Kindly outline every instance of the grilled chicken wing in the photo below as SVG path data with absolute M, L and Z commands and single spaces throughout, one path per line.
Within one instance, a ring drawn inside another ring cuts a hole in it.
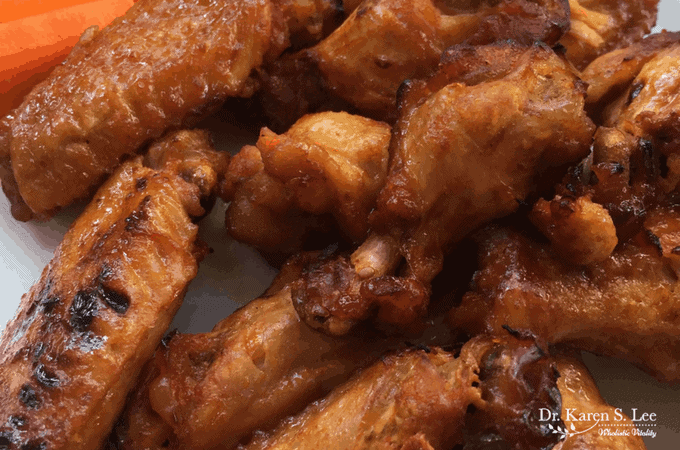
M 344 235 L 352 241 L 361 241 L 367 236 L 368 218 L 387 175 L 390 128 L 387 124 L 344 113 L 320 113 L 303 117 L 284 134 L 278 135 L 264 127 L 256 146 L 246 146 L 232 159 L 222 187 L 222 198 L 232 202 L 226 214 L 227 226 L 231 235 L 235 238 L 269 252 L 276 250 L 287 254 L 300 249 L 309 229 L 323 226 L 323 215 L 332 215 Z
M 317 45 L 288 58 L 283 58 L 264 70 L 262 96 L 275 123 L 285 127 L 302 114 L 320 109 L 353 106 L 365 115 L 391 121 L 397 117 L 397 91 L 403 80 L 427 77 L 435 70 L 444 50 L 453 45 L 465 42 L 475 45 L 510 39 L 528 45 L 538 41 L 554 44 L 569 27 L 569 12 L 566 0 L 478 2 L 452 2 L 425 0 L 367 0 L 357 7 L 340 27 Z M 329 105 L 329 95 L 333 100 Z
M 557 373 L 551 360 L 532 343 L 511 338 L 495 339 L 480 336 L 464 346 L 458 359 L 436 347 L 406 351 L 385 357 L 322 400 L 311 405 L 302 413 L 284 421 L 271 434 L 263 433 L 243 448 L 249 450 L 280 449 L 316 449 L 321 441 L 330 450 L 351 449 L 448 449 L 465 442 L 464 449 L 488 448 L 488 444 L 525 445 L 519 448 L 551 448 L 559 438 L 540 426 L 537 414 L 531 408 L 545 408 L 559 415 L 561 404 L 556 385 Z
M 473 289 L 463 297 L 462 304 L 451 312 L 452 327 L 473 335 L 480 333 L 502 333 L 504 327 L 527 331 L 548 343 L 565 343 L 577 348 L 628 360 L 642 367 L 662 380 L 680 380 L 680 321 L 677 313 L 680 303 L 677 286 L 679 278 L 673 261 L 679 257 L 671 252 L 680 242 L 680 215 L 669 213 L 661 222 L 666 224 L 664 234 L 651 223 L 647 226 L 657 231 L 663 254 L 641 233 L 638 239 L 622 244 L 607 260 L 584 267 L 572 266 L 553 256 L 549 248 L 508 230 L 491 228 L 480 234 L 480 269 L 474 276 Z
M 599 55 L 614 49 L 632 44 L 651 31 L 656 22 L 658 0 L 569 0 L 571 24 L 569 30 L 559 42 L 567 49 L 567 57 L 577 68 L 582 69 Z
M 582 158 L 587 152 L 595 128 L 584 112 L 584 87 L 565 62 L 550 49 L 541 45 L 526 48 L 512 43 L 478 47 L 458 46 L 448 51 L 438 75 L 427 81 L 408 83 L 402 97 L 401 116 L 393 132 L 390 167 L 387 181 L 378 198 L 377 208 L 371 216 L 372 236 L 349 258 L 341 256 L 314 270 L 301 280 L 293 293 L 298 311 L 310 324 L 336 334 L 345 333 L 357 322 L 377 313 L 380 318 L 401 326 L 416 318 L 426 305 L 428 284 L 441 269 L 444 251 L 484 222 L 512 213 L 534 189 L 544 170 Z M 400 277 L 392 277 L 403 255 L 408 265 Z
M 91 203 L 69 230 L 40 279 L 22 299 L 19 311 L 3 332 L 0 345 L 0 446 L 10 449 L 97 449 L 102 445 L 143 365 L 151 356 L 179 307 L 188 284 L 195 275 L 203 249 L 196 241 L 197 226 L 191 220 L 206 213 L 200 203 L 206 192 L 214 190 L 223 156 L 215 154 L 205 133 L 184 131 L 170 135 L 150 150 L 155 157 L 146 168 L 139 158 L 126 162 L 99 191 Z M 175 162 L 174 157 L 182 158 L 182 146 L 191 147 L 189 163 Z
M 49 218 L 57 209 L 89 195 L 118 165 L 123 157 L 136 153 L 146 143 L 161 136 L 166 130 L 189 125 L 221 105 L 228 97 L 249 94 L 253 87 L 248 81 L 251 71 L 266 58 L 275 56 L 285 49 L 291 34 L 312 32 L 329 12 L 336 9 L 332 1 L 305 2 L 306 8 L 291 1 L 273 3 L 268 0 L 207 1 L 191 0 L 164 1 L 149 0 L 136 3 L 125 15 L 100 31 L 89 29 L 82 37 L 65 62 L 27 96 L 22 105 L 5 118 L 0 126 L 0 155 L 3 187 L 12 204 L 13 215 L 20 220 Z

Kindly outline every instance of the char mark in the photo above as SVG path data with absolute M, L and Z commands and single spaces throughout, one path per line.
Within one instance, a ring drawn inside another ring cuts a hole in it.
M 59 378 L 53 373 L 49 371 L 45 368 L 43 364 L 39 364 L 34 371 L 34 376 L 40 385 L 50 388 L 59 387 L 60 382 Z
M 130 306 L 130 300 L 128 296 L 123 293 L 118 292 L 105 286 L 101 286 L 101 293 L 102 297 L 106 304 L 118 314 L 125 314 Z
M 75 296 L 70 309 L 71 314 L 70 323 L 74 330 L 81 332 L 87 331 L 93 320 L 98 313 L 98 306 L 96 297 L 93 293 L 81 290 Z
M 28 384 L 24 384 L 21 388 L 19 392 L 19 400 L 27 407 L 33 409 L 37 409 L 40 405 L 40 401 L 35 391 L 32 386 Z
M 129 232 L 132 231 L 138 230 L 143 222 L 148 219 L 147 211 L 146 210 L 151 200 L 151 196 L 147 195 L 140 203 L 137 209 L 134 210 L 125 220 L 125 230 Z
M 23 416 L 11 415 L 8 419 L 8 423 L 12 428 L 16 429 L 20 429 L 26 426 L 27 423 L 27 419 Z

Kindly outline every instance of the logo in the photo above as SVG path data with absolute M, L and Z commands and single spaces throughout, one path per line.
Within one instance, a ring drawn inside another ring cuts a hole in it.
M 561 418 L 565 426 L 553 425 L 553 423 L 559 423 L 560 415 L 546 408 L 539 408 L 539 421 L 545 424 L 552 434 L 560 435 L 561 439 L 587 433 L 597 433 L 602 436 L 627 436 L 656 437 L 657 414 L 652 412 L 642 412 L 633 407 L 627 417 L 621 408 L 616 408 L 612 416 L 607 412 L 586 412 L 571 408 L 566 409 L 566 414 Z

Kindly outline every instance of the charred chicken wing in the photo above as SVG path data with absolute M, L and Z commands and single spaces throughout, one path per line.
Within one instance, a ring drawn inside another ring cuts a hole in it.
M 40 279 L 22 299 L 19 311 L 4 331 L 0 344 L 0 446 L 10 449 L 99 449 L 108 434 L 143 366 L 153 353 L 180 305 L 187 286 L 197 272 L 197 260 L 204 250 L 196 241 L 197 227 L 191 220 L 205 214 L 200 200 L 215 187 L 223 156 L 216 154 L 205 134 L 185 131 L 170 135 L 150 150 L 157 158 L 145 167 L 139 158 L 126 162 L 98 192 L 91 204 L 71 227 Z M 185 144 L 191 148 L 189 163 L 175 161 Z

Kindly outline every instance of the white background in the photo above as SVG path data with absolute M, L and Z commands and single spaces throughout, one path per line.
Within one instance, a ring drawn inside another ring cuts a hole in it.
M 192 283 L 173 326 L 183 332 L 206 332 L 239 305 L 257 297 L 268 285 L 276 273 L 257 254 L 244 245 L 235 242 L 228 237 L 224 227 L 225 205 L 219 202 L 212 214 L 201 222 L 201 236 L 215 251 L 203 260 L 197 277 Z M 6 322 L 12 318 L 22 296 L 38 278 L 69 225 L 82 209 L 82 205 L 70 208 L 46 223 L 18 223 L 12 219 L 6 198 L 0 193 L 0 286 L 2 290 L 0 305 L 0 331 L 4 328 Z M 657 382 L 637 369 L 623 362 L 586 355 L 586 359 L 606 399 L 629 414 L 632 408 L 638 408 L 639 412 L 656 412 L 658 419 L 657 438 L 644 440 L 650 450 L 666 450 L 680 448 L 680 386 L 668 386 Z M 246 136 L 228 123 L 215 118 L 207 125 L 218 133 L 217 140 L 225 149 L 238 149 L 242 144 L 254 144 L 253 136 Z M 654 31 L 663 29 L 680 30 L 680 0 L 661 0 L 658 24 Z

